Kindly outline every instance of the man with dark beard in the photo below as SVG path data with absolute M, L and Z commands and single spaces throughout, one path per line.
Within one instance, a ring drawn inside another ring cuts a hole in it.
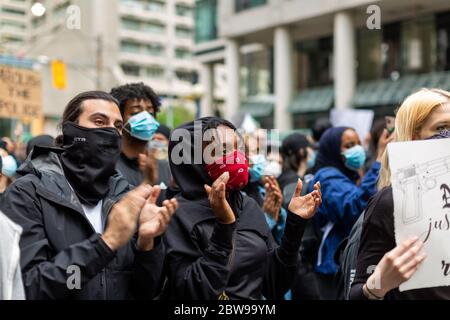
M 115 166 L 120 155 L 123 123 L 117 100 L 105 92 L 94 91 L 80 94 L 70 101 L 63 114 L 62 127 L 62 136 L 57 138 L 57 148 L 36 146 L 19 172 L 22 176 L 7 189 L 1 209 L 6 215 L 23 228 L 21 246 L 21 263 L 26 296 L 30 299 L 150 299 L 156 295 L 160 285 L 163 266 L 164 248 L 160 238 L 177 207 L 176 200 L 164 202 L 162 208 L 154 205 L 161 189 L 147 185 L 142 185 L 130 191 L 129 183 L 121 176 L 116 173 Z

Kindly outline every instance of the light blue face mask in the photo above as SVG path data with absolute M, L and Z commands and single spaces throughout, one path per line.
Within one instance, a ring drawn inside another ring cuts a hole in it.
M 317 154 L 316 152 L 313 152 L 312 156 L 307 160 L 307 168 L 310 169 L 314 167 L 316 162 Z
M 359 145 L 357 145 L 342 153 L 342 154 L 345 158 L 345 166 L 349 169 L 355 171 L 357 171 L 362 168 L 364 164 L 366 159 L 366 155 L 365 151 L 363 147 Z
M 145 111 L 137 114 L 131 117 L 128 121 L 124 128 L 129 132 L 131 136 L 137 139 L 144 141 L 150 141 L 156 131 L 160 125 L 149 112 Z M 130 129 L 128 129 L 128 124 L 129 126 Z
M 18 168 L 16 160 L 10 155 L 9 155 L 5 157 L 2 157 L 2 171 L 1 169 L 2 174 L 10 178 L 14 177 Z
M 249 176 L 250 182 L 255 182 L 260 180 L 263 174 L 266 163 L 266 158 L 262 155 L 256 155 L 250 157 L 250 161 L 252 165 L 249 169 Z

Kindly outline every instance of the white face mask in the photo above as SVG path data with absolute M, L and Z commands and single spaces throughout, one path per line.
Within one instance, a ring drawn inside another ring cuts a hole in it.
M 268 161 L 264 169 L 264 171 L 263 175 L 273 176 L 276 178 L 277 178 L 281 175 L 282 169 L 280 163 L 277 161 L 275 161 L 271 160 L 273 161 Z

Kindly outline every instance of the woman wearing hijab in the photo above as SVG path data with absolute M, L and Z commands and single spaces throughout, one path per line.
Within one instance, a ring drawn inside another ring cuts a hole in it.
M 291 201 L 283 238 L 280 246 L 276 245 L 265 220 L 263 212 L 255 201 L 240 191 L 248 182 L 248 164 L 244 153 L 238 147 L 239 137 L 234 126 L 228 121 L 209 116 L 184 125 L 174 130 L 169 147 L 171 173 L 182 191 L 177 198 L 180 202 L 177 218 L 171 222 L 164 239 L 167 246 L 166 266 L 168 280 L 166 286 L 165 296 L 171 299 L 205 299 L 209 300 L 246 299 L 282 299 L 292 282 L 298 259 L 298 251 L 303 232 L 305 221 L 314 215 L 321 202 L 320 183 L 316 184 L 314 191 L 304 197 L 300 196 L 302 184 L 299 180 L 297 192 Z M 210 132 L 214 133 L 211 140 L 204 137 Z
M 387 132 L 385 131 L 379 143 L 379 152 L 376 160 L 358 185 L 360 178 L 359 172 L 365 162 L 365 151 L 355 130 L 347 127 L 335 127 L 327 130 L 321 138 L 319 144 L 319 149 L 314 170 L 314 177 L 310 185 L 320 181 L 324 199 L 323 205 L 319 209 L 314 220 L 315 227 L 322 232 L 321 240 L 315 264 L 315 270 L 322 299 L 336 299 L 336 290 L 333 278 L 338 269 L 334 259 L 334 254 L 340 242 L 349 235 L 350 230 L 364 209 L 370 197 L 376 193 L 376 185 L 380 168 L 380 160 L 387 143 Z

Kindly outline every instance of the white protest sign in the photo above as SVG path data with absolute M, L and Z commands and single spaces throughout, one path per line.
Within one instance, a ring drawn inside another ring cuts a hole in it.
M 400 291 L 450 285 L 450 138 L 433 140 L 393 143 L 389 144 L 388 148 L 394 204 L 395 237 L 398 244 L 414 236 L 418 236 L 420 240 L 424 242 L 424 251 L 427 257 L 412 278 L 400 286 Z
M 343 126 L 349 127 L 353 128 L 357 132 L 361 142 L 365 141 L 366 136 L 370 131 L 372 127 L 374 116 L 374 112 L 371 110 L 358 110 L 354 109 L 342 110 L 332 109 L 330 112 L 330 122 L 334 127 Z

